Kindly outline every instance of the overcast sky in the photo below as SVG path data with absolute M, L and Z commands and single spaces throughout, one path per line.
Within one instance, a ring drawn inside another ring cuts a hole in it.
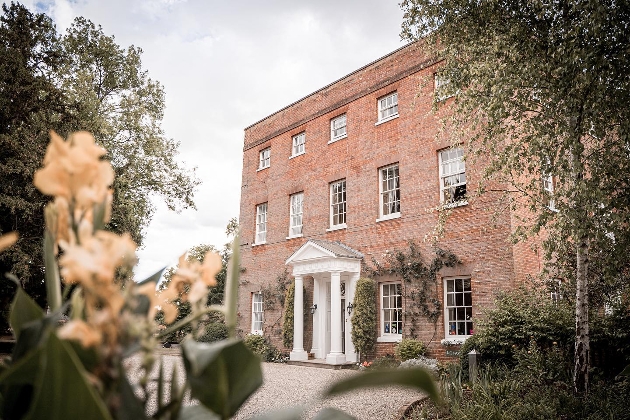
M 139 251 L 140 262 L 135 274 L 140 279 L 166 265 L 175 263 L 178 256 L 194 245 L 205 243 L 221 248 L 227 240 L 224 231 L 228 220 L 239 215 L 243 138 L 244 128 L 289 104 L 404 45 L 399 36 L 402 14 L 397 0 L 223 1 L 181 0 L 25 0 L 24 4 L 33 11 L 46 12 L 55 22 L 59 32 L 65 32 L 75 17 L 82 16 L 102 26 L 106 35 L 113 35 L 122 48 L 134 45 L 143 49 L 142 62 L 149 75 L 163 84 L 166 94 L 166 109 L 163 125 L 166 135 L 181 142 L 179 160 L 197 169 L 197 175 L 203 182 L 195 196 L 197 210 L 188 210 L 178 214 L 167 210 L 165 205 L 157 201 L 157 211 L 146 233 L 144 248 Z

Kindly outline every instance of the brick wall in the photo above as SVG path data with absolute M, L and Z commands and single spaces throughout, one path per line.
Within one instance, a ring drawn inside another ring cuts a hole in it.
M 286 259 L 310 238 L 339 241 L 364 254 L 368 265 L 373 258 L 382 262 L 384 253 L 396 249 L 406 249 L 409 239 L 419 243 L 428 261 L 433 258 L 432 242 L 439 214 L 435 209 L 440 204 L 438 151 L 449 146 L 448 140 L 438 136 L 440 125 L 432 110 L 433 80 L 436 64 L 422 55 L 418 44 L 411 44 L 363 68 L 245 129 L 240 219 L 243 269 L 239 301 L 241 330 L 248 333 L 251 322 L 251 294 L 272 283 L 284 271 Z M 537 255 L 524 245 L 515 248 L 509 241 L 512 220 L 510 212 L 495 212 L 499 207 L 498 195 L 487 194 L 451 211 L 438 245 L 455 253 L 463 261 L 459 267 L 441 270 L 437 293 L 441 301 L 443 296 L 442 279 L 451 276 L 470 276 L 472 284 L 474 318 L 480 316 L 483 308 L 491 305 L 496 291 L 511 288 L 528 273 L 537 268 Z M 401 200 L 401 218 L 379 222 L 378 168 L 395 163 L 399 165 Z M 329 232 L 329 183 L 345 178 L 347 193 L 347 228 Z M 439 342 L 444 336 L 444 321 L 441 315 L 437 326 L 420 319 L 414 335 L 430 344 L 430 351 L 443 357 L 444 350 Z M 304 192 L 303 237 L 288 239 L 290 194 Z M 398 93 L 399 118 L 377 125 L 377 99 L 394 91 Z M 266 244 L 254 247 L 256 204 L 268 203 Z M 280 330 L 282 307 L 265 311 L 265 332 L 281 348 Z M 330 120 L 344 112 L 347 116 L 347 138 L 330 143 Z M 292 136 L 302 131 L 306 133 L 305 154 L 292 158 Z M 259 150 L 271 146 L 271 166 L 258 171 Z M 481 167 L 468 166 L 466 175 L 469 191 L 474 190 Z M 312 330 L 312 319 L 309 312 L 305 326 L 305 349 L 309 352 Z M 377 354 L 393 353 L 392 343 L 378 343 Z M 305 299 L 312 305 L 313 280 L 307 278 Z

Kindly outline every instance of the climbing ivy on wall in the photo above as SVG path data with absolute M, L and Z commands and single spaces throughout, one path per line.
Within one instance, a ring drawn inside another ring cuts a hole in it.
M 404 313 L 411 337 L 416 337 L 417 321 L 422 316 L 433 323 L 437 332 L 437 322 L 443 310 L 441 297 L 438 293 L 438 272 L 445 267 L 453 267 L 461 263 L 458 257 L 450 251 L 435 247 L 433 259 L 427 264 L 420 251 L 420 247 L 413 241 L 408 241 L 408 249 L 386 252 L 381 263 L 373 257 L 370 266 L 365 264 L 364 269 L 367 276 L 374 279 L 387 275 L 393 275 L 402 278 L 403 294 L 411 304 Z
M 285 300 L 284 305 L 284 316 L 282 330 L 283 344 L 285 348 L 292 348 L 294 336 L 294 303 L 295 287 L 295 283 L 291 283 L 286 292 Z

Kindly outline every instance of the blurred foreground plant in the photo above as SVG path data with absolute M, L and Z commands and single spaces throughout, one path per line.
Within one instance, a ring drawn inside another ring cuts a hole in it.
M 225 290 L 224 304 L 206 306 L 208 288 L 216 284 L 215 276 L 221 268 L 220 256 L 208 252 L 202 262 L 188 260 L 182 256 L 167 288 L 156 294 L 156 284 L 163 270 L 140 282 L 131 281 L 131 269 L 136 262 L 135 245 L 129 235 L 118 235 L 104 230 L 111 214 L 113 171 L 109 162 L 102 160 L 105 150 L 96 145 L 91 134 L 82 131 L 72 134 L 67 141 L 51 131 L 51 140 L 44 159 L 44 167 L 35 173 L 34 184 L 41 192 L 55 198 L 45 208 L 44 258 L 47 295 L 50 310 L 46 313 L 19 287 L 12 303 L 10 321 L 16 341 L 13 353 L 0 367 L 0 416 L 5 419 L 206 419 L 227 419 L 234 415 L 243 403 L 262 383 L 261 361 L 236 336 L 239 259 L 238 236 L 234 241 Z M 398 384 L 415 387 L 436 396 L 435 387 L 428 373 L 411 369 L 403 371 L 378 372 L 340 382 L 328 391 L 329 395 L 368 386 Z M 184 384 L 179 383 L 176 363 L 168 378 L 161 360 L 156 367 L 155 349 L 159 339 L 190 323 L 194 333 L 182 342 L 182 355 L 186 378 Z M 229 338 L 210 344 L 196 341 L 198 322 L 213 311 L 223 313 Z M 159 333 L 155 320 L 156 311 L 161 310 L 167 323 L 173 323 L 177 314 L 176 299 L 190 302 L 192 313 Z M 0 236 L 0 252 L 18 241 L 17 232 Z M 318 417 L 345 419 L 350 417 L 339 411 L 326 409 Z M 140 362 L 140 375 L 130 375 L 128 369 L 132 355 Z M 282 413 L 282 418 L 300 419 L 301 410 Z M 199 405 L 184 405 L 184 397 L 189 396 L 198 401 Z M 155 387 L 151 374 L 158 370 Z M 7 274 L 19 286 L 18 279 Z M 156 402 L 154 407 L 149 406 L 150 399 Z

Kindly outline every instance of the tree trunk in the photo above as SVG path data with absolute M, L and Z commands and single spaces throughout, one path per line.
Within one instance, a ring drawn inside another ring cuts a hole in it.
M 574 389 L 576 393 L 587 393 L 589 384 L 590 350 L 589 327 L 588 275 L 588 240 L 582 235 L 578 241 L 576 252 L 577 267 L 576 272 L 576 299 L 575 314 L 576 324 L 574 378 Z

